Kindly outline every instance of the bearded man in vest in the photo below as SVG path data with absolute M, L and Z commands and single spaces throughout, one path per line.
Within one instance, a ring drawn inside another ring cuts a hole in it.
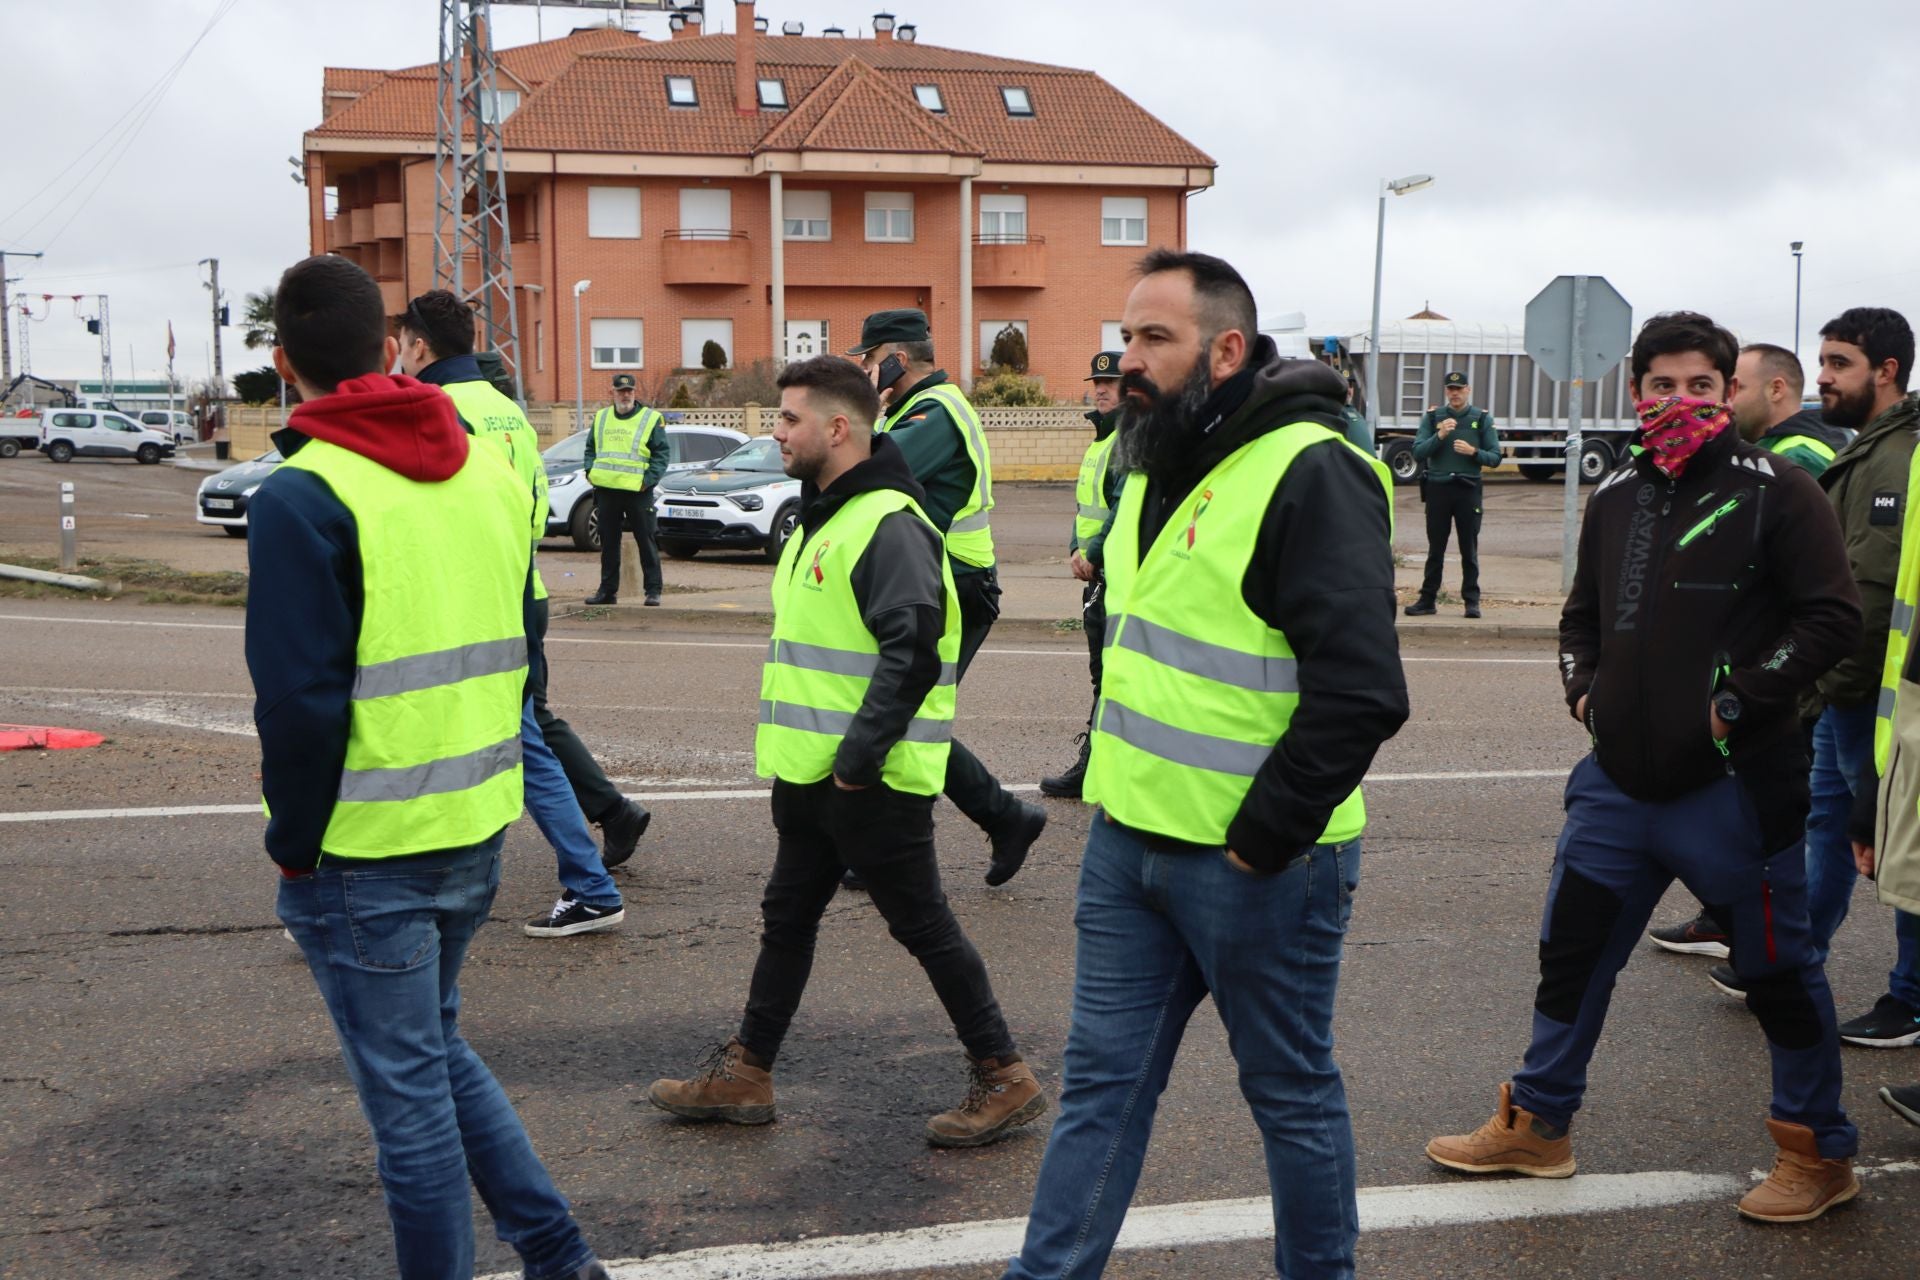
M 608 869 L 627 861 L 651 814 L 619 793 L 567 723 L 547 710 L 544 642 L 550 601 L 536 564 L 533 573 L 539 645 L 529 656 L 529 700 L 523 715 L 522 743 L 527 807 L 556 855 L 562 893 L 552 908 L 527 921 L 522 930 L 534 937 L 557 938 L 618 927 L 624 917 L 623 898 Z M 451 291 L 434 290 L 413 299 L 399 321 L 402 372 L 447 391 L 466 431 L 497 451 L 533 498 L 530 536 L 536 554 L 548 520 L 548 484 L 537 435 L 519 405 L 486 376 L 473 350 L 475 326 L 472 310 Z M 587 826 L 589 815 L 607 832 L 604 859 Z
M 959 675 L 965 674 L 999 614 L 999 590 L 990 520 L 993 503 L 990 453 L 979 416 L 962 391 L 937 367 L 926 313 L 912 308 L 874 313 L 865 319 L 859 344 L 845 354 L 858 358 L 879 392 L 884 411 L 878 430 L 890 435 L 925 494 L 925 512 L 942 535 L 962 612 Z M 991 859 L 985 882 L 1000 886 L 1017 874 L 1048 820 L 1045 809 L 1012 796 L 962 742 L 952 741 L 944 793 L 990 839 Z
M 1128 474 L 1105 546 L 1109 635 L 1084 798 L 1096 805 L 1078 884 L 1076 976 L 1060 1103 L 1012 1280 L 1100 1276 L 1140 1176 L 1156 1107 L 1188 1019 L 1209 994 L 1228 1030 L 1241 1088 L 1262 1136 L 1272 1192 L 1275 1270 L 1286 1277 L 1352 1277 L 1358 1229 L 1354 1150 L 1344 1088 L 1332 1052 L 1332 1014 L 1342 943 L 1358 878 L 1364 809 L 1359 786 L 1378 748 L 1409 715 L 1394 626 L 1390 475 L 1341 436 L 1342 378 L 1319 361 L 1281 359 L 1271 339 L 1258 334 L 1252 293 L 1226 261 L 1164 248 L 1147 255 L 1124 311 L 1122 412 L 1113 462 Z
M 663 580 L 657 540 L 653 490 L 671 463 L 670 439 L 663 416 L 655 409 L 639 404 L 634 376 L 622 373 L 612 378 L 613 403 L 594 414 L 585 444 L 584 461 L 588 482 L 592 485 L 601 547 L 601 580 L 598 591 L 584 601 L 589 605 L 617 604 L 621 565 L 621 540 L 624 530 L 632 530 L 640 558 L 646 606 L 659 606 Z
M 277 912 L 314 972 L 375 1140 L 402 1280 L 449 1280 L 474 1274 L 471 1180 L 530 1277 L 606 1278 L 497 1081 L 460 1034 L 458 973 L 498 889 L 503 831 L 522 811 L 520 729 L 535 628 L 531 568 L 532 495 L 491 449 L 472 446 L 447 395 L 404 376 L 387 376 L 396 355 L 378 285 L 352 261 L 325 254 L 290 267 L 275 288 L 276 369 L 303 397 L 274 443 L 286 459 L 251 502 L 246 657 L 254 685 L 268 853 L 281 873 Z
M 1125 474 L 1111 466 L 1115 427 L 1119 417 L 1121 351 L 1105 351 L 1094 355 L 1090 374 L 1093 408 L 1085 415 L 1094 427 L 1095 437 L 1084 454 L 1076 482 L 1076 510 L 1067 565 L 1074 577 L 1083 583 L 1082 631 L 1088 644 L 1092 686 L 1096 706 L 1100 689 L 1106 613 L 1103 550 Z M 1048 797 L 1080 799 L 1090 757 L 1091 711 L 1086 732 L 1078 735 L 1079 752 L 1075 761 L 1062 774 L 1043 777 L 1038 787 Z
M 924 511 L 921 493 L 894 442 L 871 431 L 879 405 L 870 381 L 852 362 L 827 355 L 789 366 L 777 380 L 783 394 L 774 432 L 787 473 L 803 481 L 801 518 L 775 574 L 773 642 L 763 672 L 755 750 L 757 772 L 773 779 L 772 813 L 779 841 L 762 904 L 763 936 L 740 1028 L 691 1080 L 657 1080 L 648 1091 L 654 1105 L 681 1117 L 760 1125 L 775 1118 L 771 1071 L 808 982 L 820 920 L 849 868 L 860 873 L 891 934 L 922 964 L 967 1054 L 971 1088 L 960 1105 L 929 1120 L 924 1136 L 936 1146 L 967 1147 L 989 1144 L 1042 1113 L 1047 1099 L 1015 1046 L 980 958 L 961 929 L 942 891 L 934 852 L 932 807 L 944 779 L 955 704 L 960 628 L 959 606 L 939 533 Z

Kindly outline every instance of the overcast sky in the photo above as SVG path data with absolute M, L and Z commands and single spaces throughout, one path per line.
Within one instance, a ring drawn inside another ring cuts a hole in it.
M 1457 320 L 1519 323 L 1526 301 L 1556 273 L 1605 274 L 1642 316 L 1682 305 L 1706 310 L 1751 340 L 1791 341 L 1795 294 L 1790 240 L 1806 241 L 1802 353 L 1815 352 L 1819 325 L 1846 305 L 1887 304 L 1920 318 L 1920 76 L 1920 3 L 1861 0 L 1832 9 L 1784 0 L 1374 0 L 1368 4 L 1265 0 L 1154 4 L 1141 0 L 895 0 L 890 6 L 928 42 L 1095 69 L 1218 160 L 1217 187 L 1192 200 L 1191 245 L 1232 259 L 1252 281 L 1265 316 L 1304 310 L 1315 333 L 1363 328 L 1370 303 L 1377 190 L 1381 178 L 1431 172 L 1433 187 L 1389 202 L 1384 314 L 1403 317 L 1426 304 Z M 0 0 L 6 54 L 0 89 L 0 249 L 48 250 L 43 262 L 7 260 L 16 291 L 110 294 L 117 377 L 160 373 L 167 321 L 174 322 L 183 379 L 207 372 L 208 308 L 195 260 L 217 255 L 233 306 L 306 252 L 306 193 L 288 177 L 303 131 L 319 123 L 323 65 L 393 67 L 431 60 L 437 44 L 434 0 Z M 99 351 L 63 295 L 31 336 L 36 373 L 95 377 Z M 868 29 L 875 0 L 761 0 L 771 22 Z M 133 139 L 115 126 L 142 117 L 148 92 L 225 9 Z M 503 47 L 535 38 L 532 9 L 498 8 L 495 40 Z M 265 363 L 227 330 L 228 371 Z M 549 38 L 598 16 L 547 8 Z M 634 19 L 644 34 L 665 37 L 663 14 Z M 718 0 L 719 30 L 731 26 L 732 4 Z

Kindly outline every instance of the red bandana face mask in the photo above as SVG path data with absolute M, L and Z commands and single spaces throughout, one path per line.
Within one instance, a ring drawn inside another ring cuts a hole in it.
M 1635 408 L 1642 425 L 1637 437 L 1638 446 L 1650 455 L 1653 466 L 1672 479 L 1680 478 L 1694 454 L 1728 427 L 1732 421 L 1728 407 L 1718 402 L 1671 396 L 1637 403 Z

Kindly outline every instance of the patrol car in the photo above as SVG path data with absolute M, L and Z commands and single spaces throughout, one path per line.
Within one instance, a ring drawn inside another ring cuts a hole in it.
M 587 431 L 578 432 L 550 446 L 542 455 L 549 484 L 549 513 L 546 537 L 569 537 L 579 550 L 598 551 L 600 545 L 597 515 L 590 485 L 586 481 L 584 459 Z M 668 465 L 668 474 L 711 466 L 750 438 L 743 433 L 719 426 L 667 424 L 673 461 Z M 656 510 L 659 504 L 656 487 Z
M 801 482 L 784 474 L 778 443 L 769 436 L 744 444 L 707 470 L 689 469 L 662 481 L 657 490 L 658 532 L 661 549 L 670 556 L 687 559 L 703 549 L 760 550 L 769 562 L 777 562 L 799 519 Z

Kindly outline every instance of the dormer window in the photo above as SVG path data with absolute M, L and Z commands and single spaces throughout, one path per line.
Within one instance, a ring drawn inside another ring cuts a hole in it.
M 1002 87 L 1001 91 L 1008 115 L 1016 117 L 1031 117 L 1035 115 L 1028 90 L 1022 87 Z
M 784 81 L 780 79 L 758 79 L 758 100 L 760 108 L 768 110 L 784 110 L 789 107 Z
M 686 107 L 697 107 L 698 103 L 694 81 L 691 77 L 669 76 L 666 81 L 669 106 Z
M 945 113 L 945 107 L 939 86 L 932 84 L 914 85 L 913 91 L 917 102 L 922 108 L 935 113 Z

